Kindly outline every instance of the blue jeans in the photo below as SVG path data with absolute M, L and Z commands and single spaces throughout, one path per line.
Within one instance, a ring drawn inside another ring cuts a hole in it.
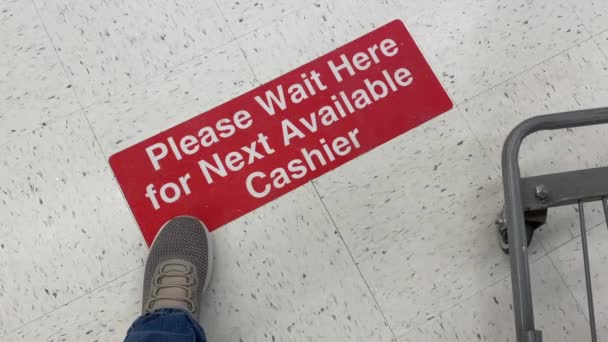
M 124 342 L 206 342 L 206 338 L 203 329 L 195 319 L 187 311 L 175 308 L 164 308 L 152 312 L 139 317 L 132 325 L 129 329 Z

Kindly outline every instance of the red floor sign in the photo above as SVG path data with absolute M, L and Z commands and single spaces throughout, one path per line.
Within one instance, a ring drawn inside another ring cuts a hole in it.
M 200 218 L 213 230 L 249 212 L 450 109 L 452 103 L 402 22 L 397 20 L 375 30 L 262 86 L 113 155 L 110 159 L 111 166 L 147 242 L 151 243 L 159 228 L 172 217 L 186 214 Z

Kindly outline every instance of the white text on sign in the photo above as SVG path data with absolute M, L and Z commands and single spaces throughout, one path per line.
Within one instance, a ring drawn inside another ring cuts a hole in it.
M 278 167 L 267 173 L 255 169 L 256 162 L 276 154 L 313 134 L 321 134 L 324 129 L 384 99 L 388 96 L 413 84 L 414 76 L 406 66 L 388 69 L 379 68 L 374 77 L 364 78 L 359 88 L 352 90 L 341 90 L 324 97 L 330 99 L 315 110 L 305 113 L 293 113 L 290 108 L 328 91 L 327 75 L 339 84 L 361 72 L 370 70 L 399 54 L 399 46 L 392 38 L 386 38 L 356 53 L 343 54 L 326 62 L 328 75 L 313 69 L 300 74 L 300 81 L 290 84 L 280 84 L 253 98 L 260 109 L 244 108 L 217 121 L 215 125 L 195 128 L 191 134 L 178 137 L 169 136 L 166 140 L 153 143 L 145 149 L 151 166 L 157 171 L 161 171 L 163 163 L 179 161 L 186 155 L 201 155 L 197 163 L 200 170 L 200 176 L 188 173 L 171 182 L 164 184 L 149 184 L 144 195 L 155 209 L 161 208 L 164 203 L 174 203 L 184 196 L 188 196 L 193 192 L 188 182 L 194 177 L 201 177 L 209 186 L 217 180 L 245 170 L 248 174 L 243 185 L 249 195 L 255 198 L 265 198 L 275 189 L 282 189 L 293 182 L 348 155 L 362 146 L 357 135 L 366 127 L 357 127 L 331 139 L 319 138 L 317 148 L 299 148 L 299 157 L 287 161 L 284 166 Z M 271 141 L 269 135 L 261 131 L 255 132 L 256 138 L 238 149 L 228 152 L 212 152 L 213 146 L 233 137 L 242 131 L 255 129 L 256 116 L 250 113 L 259 113 L 259 109 L 269 116 L 282 115 L 280 123 L 281 139 Z M 382 113 L 377 113 L 378 120 L 382 120 Z

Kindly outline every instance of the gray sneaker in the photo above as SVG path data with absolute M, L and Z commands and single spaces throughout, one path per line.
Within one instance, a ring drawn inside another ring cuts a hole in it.
M 142 310 L 144 314 L 158 309 L 171 307 L 184 309 L 188 311 L 196 318 L 198 317 L 201 297 L 208 284 L 211 275 L 212 265 L 212 248 L 208 230 L 202 222 L 195 218 L 187 216 L 180 216 L 169 221 L 160 230 L 153 242 L 146 262 L 142 306 Z

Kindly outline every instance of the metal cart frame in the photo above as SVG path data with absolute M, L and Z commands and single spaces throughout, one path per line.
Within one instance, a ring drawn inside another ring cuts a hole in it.
M 542 342 L 542 333 L 535 329 L 527 249 L 529 237 L 526 230 L 531 228 L 530 222 L 534 222 L 537 226 L 545 222 L 548 208 L 574 204 L 578 204 L 588 305 L 592 341 L 597 341 L 587 241 L 583 203 L 593 201 L 602 201 L 608 224 L 608 167 L 604 167 L 521 178 L 518 158 L 522 141 L 530 134 L 544 130 L 554 130 L 608 123 L 608 108 L 593 109 L 538 116 L 524 121 L 512 130 L 504 144 L 502 154 L 502 168 L 505 203 L 503 223 L 506 227 L 510 258 L 516 337 L 517 342 Z

